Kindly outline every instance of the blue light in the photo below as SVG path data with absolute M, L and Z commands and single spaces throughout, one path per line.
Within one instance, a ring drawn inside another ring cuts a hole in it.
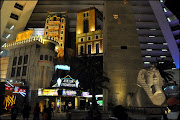
M 70 72 L 70 66 L 66 65 L 55 65 L 55 72 L 57 69 L 64 70 L 69 70 Z

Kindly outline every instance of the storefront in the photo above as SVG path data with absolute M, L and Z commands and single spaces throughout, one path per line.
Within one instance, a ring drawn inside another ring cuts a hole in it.
M 57 83 L 50 88 L 48 89 L 43 89 L 39 88 L 38 91 L 38 99 L 40 100 L 40 104 L 41 110 L 42 112 L 45 104 L 47 108 L 49 105 L 50 102 L 55 111 L 60 112 L 66 111 L 70 109 L 80 109 L 80 106 L 85 106 L 85 104 L 87 101 L 85 97 L 83 96 L 82 95 L 82 90 L 79 85 L 79 81 L 72 78 L 71 76 L 67 75 L 67 76 L 63 78 L 59 78 L 57 79 Z

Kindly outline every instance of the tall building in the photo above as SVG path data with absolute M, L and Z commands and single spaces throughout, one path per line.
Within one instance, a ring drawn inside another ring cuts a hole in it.
M 9 55 L 9 54 L 6 50 L 5 52 L 2 46 L 8 42 L 10 40 L 14 40 L 16 39 L 16 35 L 20 32 L 23 31 L 32 13 L 37 2 L 36 0 L 30 1 L 20 1 L 16 0 L 12 1 L 8 1 L 4 0 L 3 2 L 2 0 L 1 17 L 1 47 L 2 53 L 0 54 L 4 57 Z
M 103 27 L 103 16 L 101 12 L 97 9 L 95 7 L 92 7 L 78 11 L 77 16 L 76 33 L 76 55 L 89 54 L 87 55 L 94 54 L 98 54 L 103 53 L 103 35 L 102 31 Z
M 110 102 L 111 98 L 119 104 L 123 104 L 125 105 L 127 93 L 134 91 L 131 86 L 136 86 L 137 73 L 140 68 L 142 68 L 141 64 L 144 64 L 144 67 L 148 66 L 152 63 L 156 62 L 156 59 L 163 59 L 168 60 L 175 63 L 175 67 L 179 70 L 179 60 L 180 56 L 179 52 L 178 43 L 176 36 L 180 32 L 177 30 L 173 31 L 172 26 L 178 26 L 179 22 L 174 16 L 168 17 L 168 13 L 164 13 L 164 6 L 161 1 L 123 1 L 119 2 L 115 1 L 106 1 L 104 7 L 104 27 L 103 31 L 104 37 L 104 53 L 105 53 L 103 57 L 104 61 L 104 69 L 107 73 L 111 80 L 109 84 L 106 85 L 110 88 L 110 92 L 104 91 L 104 100 L 105 106 L 108 105 L 106 101 Z M 139 57 L 139 46 L 141 50 L 142 63 Z M 131 51 L 132 47 L 135 50 L 130 53 L 127 51 Z M 138 67 L 133 66 L 137 64 Z M 137 32 L 134 31 L 135 28 Z M 138 38 L 138 42 L 136 41 Z M 136 57 L 133 56 L 136 55 Z
M 57 57 L 63 58 L 64 57 L 65 45 L 65 41 L 67 36 L 68 22 L 67 15 L 67 11 L 63 13 L 62 12 L 60 13 L 49 13 L 47 18 L 46 20 L 45 27 L 44 36 L 46 39 L 53 40 L 59 43 L 60 44 L 55 47 L 57 48 L 55 48 L 58 54 Z
M 43 36 L 32 36 L 33 32 L 32 30 L 28 30 L 18 34 L 16 40 L 14 41 L 10 41 L 5 45 L 5 49 L 9 50 L 10 51 L 7 75 L 6 76 L 7 79 L 18 80 L 23 82 L 27 84 L 30 88 L 30 90 L 36 90 L 39 88 L 44 88 L 49 87 L 52 77 L 54 67 L 53 60 L 55 54 L 54 53 L 54 49 L 47 45 L 48 43 L 41 37 Z
M 121 105 L 125 106 L 126 104 L 126 98 L 128 93 L 134 92 L 136 91 L 138 71 L 143 68 L 143 64 L 141 55 L 141 51 L 137 32 L 136 31 L 136 22 L 134 18 L 133 9 L 132 5 L 130 4 L 126 4 L 125 5 L 123 1 L 106 1 L 104 5 L 104 9 L 103 36 L 104 41 L 103 44 L 103 50 L 104 54 L 103 57 L 103 61 L 104 65 L 103 68 L 110 80 L 106 85 L 107 86 L 109 90 L 105 89 L 103 92 L 103 102 L 104 106 L 108 106 L 108 102 L 116 105 Z
M 179 50 L 177 44 L 177 43 L 173 34 L 177 33 L 179 31 L 174 32 L 171 30 L 171 26 L 175 26 L 179 24 L 178 20 L 176 19 L 172 19 L 174 18 L 171 13 L 171 19 L 165 17 L 170 13 L 164 13 L 165 7 L 163 3 L 161 2 L 162 0 L 158 1 L 136 1 L 128 2 L 132 4 L 134 16 L 135 16 L 137 31 L 139 37 L 138 38 L 140 42 L 141 51 L 143 60 L 144 66 L 148 66 L 152 63 L 156 62 L 156 58 L 159 59 L 164 59 L 175 63 L 177 70 L 179 67 Z

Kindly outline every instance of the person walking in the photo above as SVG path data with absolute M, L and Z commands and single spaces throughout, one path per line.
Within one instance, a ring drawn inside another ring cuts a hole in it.
M 11 120 L 16 120 L 18 113 L 18 109 L 16 105 L 17 104 L 14 104 L 12 109 L 11 110 Z
M 22 115 L 23 113 L 23 120 L 26 120 L 24 119 L 28 120 L 30 111 L 31 111 L 31 106 L 30 108 L 29 103 L 26 103 L 23 108 Z
M 42 115 L 43 119 L 43 120 L 47 120 L 47 112 L 48 112 L 45 104 L 44 107 Z
M 51 120 L 52 116 L 53 108 L 52 109 L 51 104 L 50 102 L 48 109 L 47 108 L 48 117 L 47 115 L 47 120 Z
M 35 107 L 34 108 L 34 116 L 33 120 L 40 120 L 39 117 L 40 110 L 39 103 L 36 103 Z

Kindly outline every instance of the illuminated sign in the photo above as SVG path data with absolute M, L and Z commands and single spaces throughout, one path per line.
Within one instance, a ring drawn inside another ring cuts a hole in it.
M 58 90 L 56 89 L 38 89 L 38 96 L 58 96 Z
M 51 87 L 73 87 L 78 88 L 79 86 L 79 81 L 72 78 L 70 78 L 72 77 L 68 75 L 64 78 L 59 78 L 57 79 L 57 83 Z
M 21 89 L 20 87 L 12 85 L 12 84 L 7 81 L 5 82 L 8 82 L 4 85 L 6 86 L 5 89 L 7 91 L 12 91 L 12 93 L 14 93 L 21 94 L 24 98 L 26 94 L 26 89 Z
M 89 92 L 82 92 L 82 96 L 84 97 L 89 96 Z
M 76 96 L 77 94 L 78 93 L 74 90 L 63 90 L 62 93 L 63 96 Z
M 9 96 L 11 95 L 7 95 L 4 100 L 4 105 L 6 110 L 11 109 L 11 107 L 15 104 L 16 98 L 16 96 L 15 95 Z
M 69 70 L 70 72 L 70 66 L 66 65 L 55 65 L 55 72 L 57 69 L 64 70 Z

